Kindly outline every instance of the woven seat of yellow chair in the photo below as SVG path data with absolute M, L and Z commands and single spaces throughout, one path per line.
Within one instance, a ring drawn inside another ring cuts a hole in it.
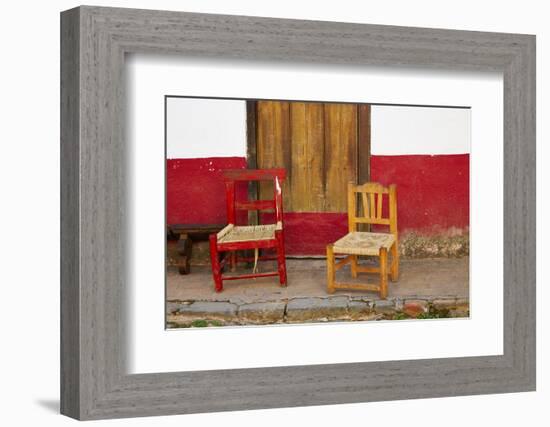
M 357 255 L 378 256 L 380 248 L 385 248 L 389 250 L 395 241 L 395 237 L 393 234 L 385 233 L 359 232 L 351 232 L 335 242 L 333 246 L 334 253 Z
M 235 226 L 230 224 L 218 233 L 218 243 L 222 244 L 227 243 L 244 242 L 248 241 L 267 240 L 275 239 L 275 232 L 279 224 L 277 224 L 242 226 Z

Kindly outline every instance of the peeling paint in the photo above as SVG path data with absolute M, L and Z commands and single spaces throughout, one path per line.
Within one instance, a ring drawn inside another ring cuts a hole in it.
M 432 258 L 436 257 L 453 258 L 467 256 L 469 255 L 469 234 L 468 230 L 451 229 L 447 232 L 441 234 L 429 235 L 423 235 L 412 232 L 400 235 L 399 250 L 401 255 L 405 258 Z

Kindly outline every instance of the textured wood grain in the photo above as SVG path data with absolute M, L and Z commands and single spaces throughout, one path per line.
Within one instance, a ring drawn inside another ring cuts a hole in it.
M 371 181 L 370 180 L 370 164 L 371 142 L 371 106 L 367 104 L 359 104 L 357 108 L 357 126 L 358 130 L 357 141 L 357 183 L 359 184 Z
M 330 212 L 347 212 L 347 201 L 346 192 L 341 189 L 346 189 L 349 182 L 356 182 L 357 178 L 357 104 L 337 104 L 327 103 L 324 108 L 325 114 L 325 158 L 326 177 L 325 182 L 326 188 L 325 211 Z
M 290 175 L 285 194 L 285 204 L 287 211 L 298 212 L 345 212 L 346 200 L 342 190 L 350 179 L 355 182 L 358 178 L 358 106 L 354 104 L 346 104 L 303 102 L 258 101 L 258 164 L 267 167 L 285 167 Z M 363 145 L 361 149 L 369 150 L 370 138 L 366 140 L 364 127 L 371 125 L 364 118 L 362 124 Z M 267 196 L 271 191 L 267 184 L 262 184 L 262 195 Z M 362 162 L 368 162 L 369 152 L 363 152 L 360 158 Z
M 61 129 L 60 162 L 63 168 L 61 178 L 61 283 L 61 376 L 60 380 L 61 390 L 61 412 L 72 417 L 78 417 L 80 413 L 80 382 L 78 381 L 80 373 L 80 305 L 76 302 L 80 300 L 79 275 L 80 260 L 79 245 L 79 143 L 79 103 L 80 91 L 78 75 L 80 56 L 79 38 L 80 24 L 78 10 L 74 9 L 65 13 L 61 22 L 61 85 L 64 95 L 60 113 L 62 125 Z
M 323 212 L 325 203 L 324 166 L 324 103 L 309 103 L 291 102 L 291 159 L 292 181 L 290 191 L 291 204 L 287 209 L 294 212 Z
M 313 405 L 535 390 L 535 371 L 535 36 L 524 35 L 381 26 L 108 8 L 84 7 L 62 13 L 61 174 L 62 247 L 61 290 L 62 330 L 61 407 L 64 414 L 81 419 L 93 419 Z M 486 70 L 504 72 L 504 354 L 495 356 L 378 362 L 128 375 L 126 369 L 126 341 L 125 308 L 129 269 L 126 258 L 130 237 L 125 232 L 128 168 L 124 132 L 124 53 L 165 53 L 196 56 L 357 65 L 365 64 L 461 70 Z
M 246 103 L 247 146 L 247 169 L 257 169 L 257 102 L 249 100 Z M 257 182 L 249 182 L 248 187 L 248 200 L 258 200 L 258 193 L 259 191 Z M 248 211 L 248 224 L 258 224 L 258 211 Z
M 290 192 L 288 191 L 292 181 L 290 137 L 290 103 L 278 101 L 258 101 L 257 106 L 257 164 L 260 169 L 277 168 L 281 167 L 287 169 L 287 178 L 284 183 L 282 188 L 283 192 L 283 204 L 287 210 L 290 203 Z M 259 196 L 261 200 L 268 200 L 273 198 L 274 191 L 272 183 L 262 182 L 259 186 Z
M 355 283 L 333 282 L 328 284 L 328 290 L 338 289 L 359 290 L 378 290 L 381 299 L 387 298 L 388 250 L 391 250 L 393 255 L 390 270 L 392 281 L 397 280 L 399 269 L 397 252 L 398 232 L 396 226 L 397 222 L 396 185 L 392 184 L 385 188 L 381 184 L 369 182 L 358 185 L 348 182 L 347 189 L 348 234 L 335 242 L 330 247 L 335 253 L 344 254 L 348 257 L 331 267 L 331 261 L 327 255 L 327 269 L 337 269 L 349 260 L 351 264 L 351 276 L 356 279 L 358 272 L 378 272 L 381 280 L 378 284 Z M 357 255 L 379 257 L 379 268 L 366 267 L 358 267 L 357 260 Z M 359 224 L 383 224 L 388 226 L 389 230 L 386 229 L 383 233 L 371 233 L 361 232 L 357 226 Z M 384 195 L 387 195 L 387 217 L 383 217 L 382 203 Z

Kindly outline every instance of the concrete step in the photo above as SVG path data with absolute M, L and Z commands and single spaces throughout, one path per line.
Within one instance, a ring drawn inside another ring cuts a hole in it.
M 167 328 L 248 325 L 256 325 L 315 322 L 344 321 L 393 320 L 469 317 L 469 299 L 448 296 L 425 298 L 389 298 L 385 300 L 367 298 L 360 296 L 335 295 L 324 297 L 299 297 L 282 300 L 242 303 L 227 301 L 210 301 L 192 300 L 167 302 Z

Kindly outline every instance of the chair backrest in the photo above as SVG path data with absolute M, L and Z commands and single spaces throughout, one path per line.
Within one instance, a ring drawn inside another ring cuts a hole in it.
M 378 183 L 370 182 L 360 185 L 350 182 L 348 185 L 348 222 L 349 232 L 357 231 L 357 224 L 364 224 L 385 225 L 389 226 L 390 233 L 397 235 L 397 193 L 395 183 L 385 187 Z M 383 216 L 384 212 L 384 199 L 387 200 L 388 207 L 386 211 L 387 216 Z
M 276 222 L 282 222 L 283 214 L 282 189 L 282 184 L 286 176 L 286 170 L 281 167 L 276 169 L 228 169 L 223 171 L 223 175 L 226 191 L 228 223 L 235 224 L 237 210 L 251 210 L 255 211 L 268 210 L 273 210 L 275 213 Z M 235 186 L 236 182 L 244 182 L 273 181 L 274 195 L 272 200 L 249 200 L 242 202 L 235 201 Z

